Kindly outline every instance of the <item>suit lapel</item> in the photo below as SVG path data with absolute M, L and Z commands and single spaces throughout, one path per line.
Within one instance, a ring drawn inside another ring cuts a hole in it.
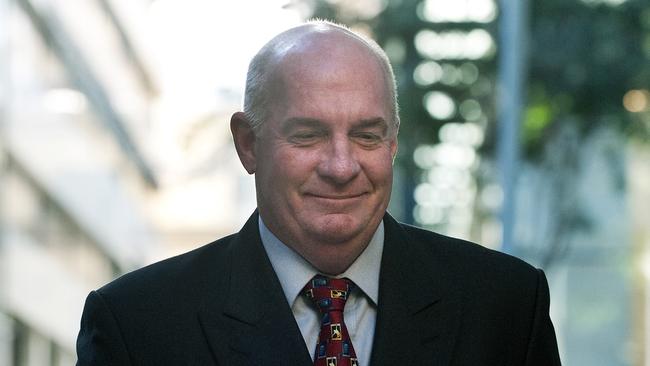
M 376 328 L 371 361 L 372 366 L 405 364 L 449 365 L 460 320 L 460 300 L 459 291 L 453 287 L 454 280 L 448 277 L 449 271 L 444 270 L 445 265 L 435 256 L 419 249 L 422 244 L 411 240 L 400 225 L 387 214 L 384 219 L 385 229 L 385 241 L 380 274 L 379 300 Z
M 311 359 L 299 329 L 284 295 L 282 288 L 264 250 L 259 235 L 257 213 L 256 211 L 230 244 L 230 274 L 227 292 L 221 294 L 209 296 L 200 315 L 207 338 L 219 364 L 238 365 L 311 365 Z

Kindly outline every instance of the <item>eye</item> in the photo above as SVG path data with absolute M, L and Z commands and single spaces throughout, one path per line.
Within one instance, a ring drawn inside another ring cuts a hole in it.
M 373 146 L 379 144 L 383 139 L 381 135 L 377 133 L 373 132 L 365 131 L 360 131 L 362 132 L 357 132 L 352 135 L 352 138 L 361 144 L 365 146 Z
M 312 144 L 316 142 L 321 138 L 323 134 L 316 131 L 299 131 L 292 134 L 288 137 L 289 142 L 299 145 L 307 145 Z

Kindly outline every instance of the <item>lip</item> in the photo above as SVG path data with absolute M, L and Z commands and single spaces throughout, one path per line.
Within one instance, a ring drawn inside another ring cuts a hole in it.
M 321 194 L 307 193 L 306 196 L 307 196 L 318 199 L 334 201 L 341 201 L 352 200 L 360 198 L 366 195 L 365 191 L 364 193 L 352 194 L 344 194 L 340 195 L 334 194 Z

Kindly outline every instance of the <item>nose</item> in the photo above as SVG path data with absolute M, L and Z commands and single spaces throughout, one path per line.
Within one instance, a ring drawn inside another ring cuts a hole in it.
M 361 167 L 355 153 L 354 148 L 348 138 L 343 136 L 339 137 L 333 137 L 327 145 L 323 152 L 322 160 L 318 166 L 317 172 L 323 179 L 337 185 L 343 185 L 353 180 L 361 171 Z

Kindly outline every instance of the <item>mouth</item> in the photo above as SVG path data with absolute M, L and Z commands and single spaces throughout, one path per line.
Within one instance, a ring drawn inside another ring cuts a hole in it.
M 363 197 L 368 193 L 363 192 L 362 193 L 346 194 L 329 194 L 311 193 L 307 193 L 306 196 L 318 199 L 332 201 L 340 201 L 353 200 L 358 199 Z

